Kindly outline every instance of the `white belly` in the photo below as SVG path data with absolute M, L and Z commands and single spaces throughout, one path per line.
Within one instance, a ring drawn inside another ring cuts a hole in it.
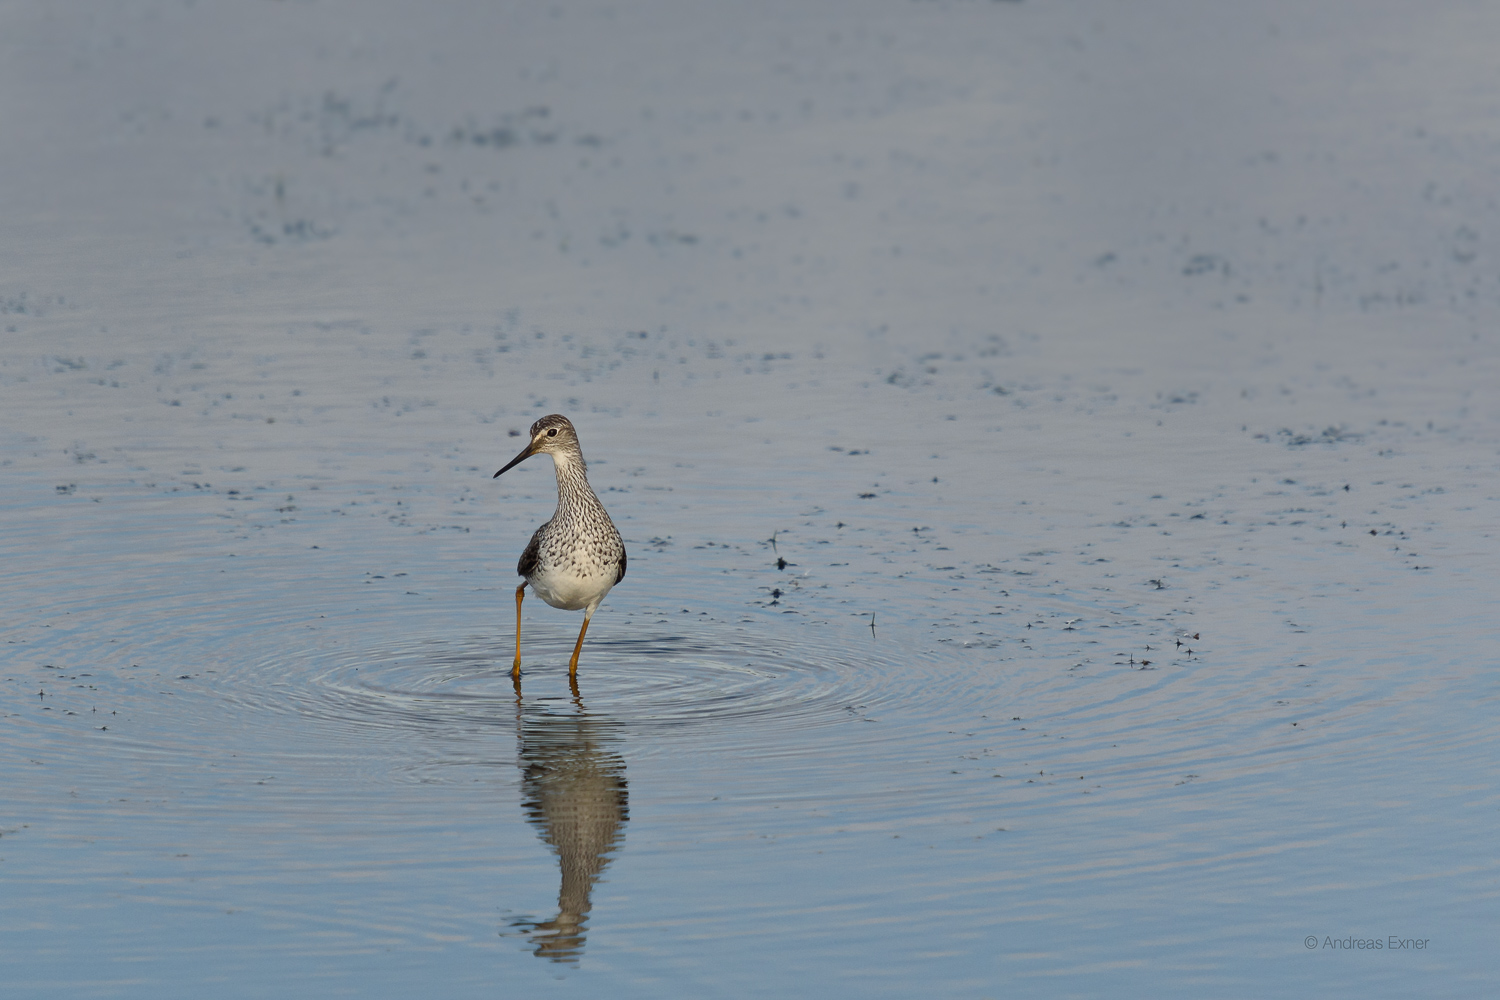
M 567 610 L 580 610 L 599 603 L 614 586 L 616 572 L 613 568 L 603 568 L 594 576 L 579 576 L 577 570 L 570 568 L 566 573 L 542 568 L 527 579 L 535 594 L 552 607 Z

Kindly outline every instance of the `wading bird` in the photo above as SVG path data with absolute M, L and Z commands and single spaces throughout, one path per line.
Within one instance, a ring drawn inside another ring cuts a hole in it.
M 554 460 L 559 500 L 553 517 L 537 529 L 520 558 L 516 572 L 525 579 L 516 589 L 516 652 L 512 675 L 520 676 L 521 606 L 527 584 L 549 605 L 564 610 L 584 610 L 584 620 L 569 665 L 571 677 L 576 675 L 579 656 L 591 617 L 606 595 L 625 575 L 627 558 L 621 537 L 587 480 L 586 469 L 575 429 L 566 417 L 556 414 L 544 416 L 530 427 L 531 442 L 510 462 L 494 474 L 495 478 L 534 454 L 548 453 Z

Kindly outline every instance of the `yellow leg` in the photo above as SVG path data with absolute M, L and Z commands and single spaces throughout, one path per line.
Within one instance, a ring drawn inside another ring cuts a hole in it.
M 591 616 L 591 612 L 586 612 L 584 621 L 570 661 L 570 678 L 576 676 L 578 662 L 581 649 Z
M 513 678 L 519 678 L 521 662 L 521 609 L 526 583 L 523 582 L 516 590 L 516 650 L 512 673 Z

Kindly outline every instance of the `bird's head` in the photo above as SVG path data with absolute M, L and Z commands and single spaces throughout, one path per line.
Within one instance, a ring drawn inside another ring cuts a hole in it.
M 530 428 L 530 442 L 516 457 L 495 473 L 493 478 L 500 475 L 529 457 L 542 453 L 551 454 L 556 462 L 561 455 L 582 460 L 575 429 L 568 418 L 557 413 L 539 418 Z

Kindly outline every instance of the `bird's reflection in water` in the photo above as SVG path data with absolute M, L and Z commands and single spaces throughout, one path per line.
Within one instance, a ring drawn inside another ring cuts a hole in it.
M 587 713 L 575 679 L 572 685 L 572 704 L 566 709 L 557 704 L 524 706 L 519 679 L 516 681 L 517 723 L 524 812 L 558 857 L 561 875 L 557 917 L 544 922 L 520 921 L 515 925 L 527 934 L 538 956 L 557 962 L 576 962 L 584 949 L 592 889 L 624 835 L 623 826 L 627 819 L 627 796 L 624 759 L 607 747 L 612 724 L 607 718 Z

